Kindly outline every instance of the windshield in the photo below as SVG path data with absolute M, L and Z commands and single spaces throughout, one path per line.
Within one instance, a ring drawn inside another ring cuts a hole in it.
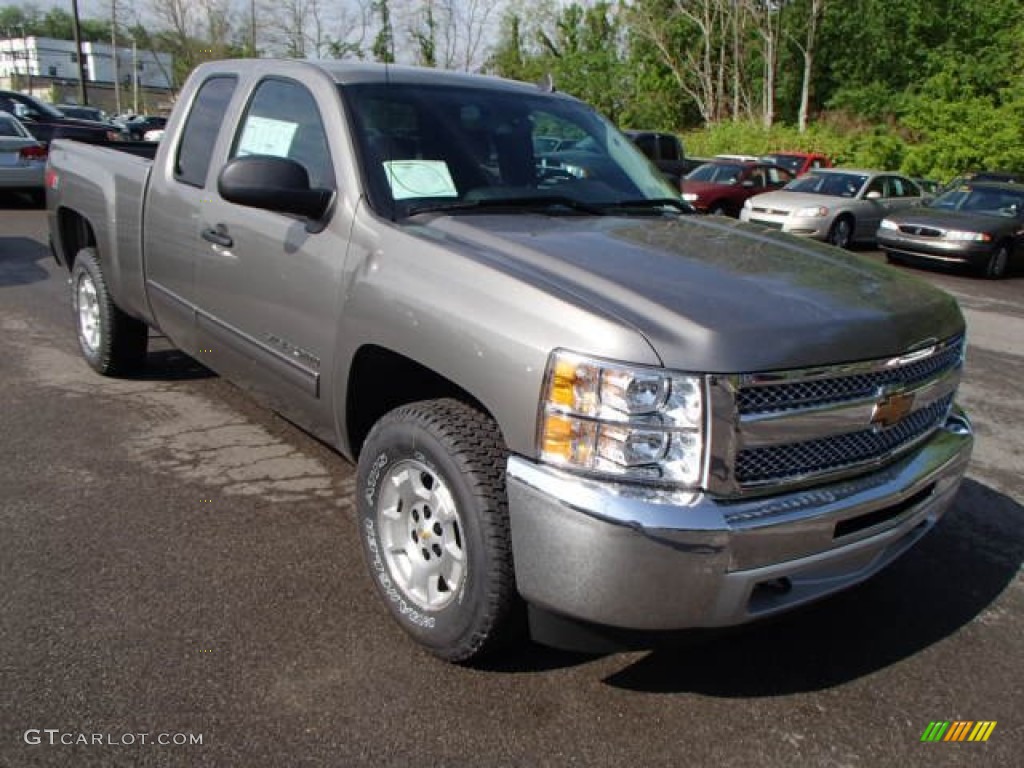
M 696 181 L 729 185 L 733 185 L 737 183 L 744 169 L 744 166 L 735 164 L 707 163 L 693 170 L 684 178 L 689 181 Z
M 380 84 L 351 84 L 339 87 L 354 122 L 371 205 L 379 214 L 399 218 L 427 210 L 469 210 L 475 206 L 495 208 L 504 201 L 513 204 L 554 198 L 576 213 L 628 201 L 632 203 L 670 199 L 678 202 L 678 194 L 625 136 L 588 106 L 561 95 L 516 92 L 480 87 Z
M 970 212 L 993 216 L 1014 217 L 1024 212 L 1024 190 L 1010 190 L 999 188 L 974 187 L 965 185 L 947 191 L 927 204 L 932 208 Z
M 868 175 L 852 173 L 816 173 L 812 172 L 792 181 L 783 188 L 788 191 L 799 192 L 851 198 L 856 196 L 869 179 Z

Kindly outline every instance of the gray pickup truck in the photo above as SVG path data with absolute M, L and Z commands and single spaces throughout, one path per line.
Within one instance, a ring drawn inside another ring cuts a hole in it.
M 264 61 L 208 62 L 190 76 L 153 159 L 70 141 L 54 142 L 47 174 L 49 222 L 55 258 L 70 271 L 71 301 L 82 353 L 99 374 L 123 374 L 144 364 L 149 327 L 357 462 L 356 529 L 374 585 L 396 621 L 431 653 L 456 662 L 479 658 L 527 628 L 541 642 L 570 647 L 621 647 L 690 628 L 727 626 L 773 615 L 862 581 L 906 551 L 936 523 L 955 495 L 973 446 L 971 425 L 954 401 L 964 360 L 965 324 L 954 299 L 880 263 L 755 226 L 694 215 L 635 146 L 602 117 L 576 99 L 521 83 L 431 70 L 356 64 Z M 585 176 L 560 173 L 536 162 L 533 139 L 546 134 L 587 139 L 595 158 Z

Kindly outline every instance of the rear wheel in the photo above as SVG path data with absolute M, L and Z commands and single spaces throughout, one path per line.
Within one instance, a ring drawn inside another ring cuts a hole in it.
M 496 423 L 489 416 L 461 402 L 446 399 L 408 404 L 387 414 L 372 429 L 360 454 L 357 476 L 359 533 L 373 582 L 396 623 L 431 653 L 450 661 L 466 662 L 479 658 L 515 636 L 518 599 L 514 583 L 505 483 L 506 449 Z
M 845 249 L 849 247 L 851 243 L 854 229 L 854 223 L 852 218 L 847 215 L 842 215 L 834 221 L 827 235 L 827 242 L 837 247 Z
M 998 246 L 990 255 L 984 266 L 984 276 L 989 279 L 1000 279 L 1006 276 L 1008 268 L 1009 258 L 1009 247 L 1004 243 Z
M 110 376 L 122 375 L 138 370 L 144 363 L 148 340 L 148 328 L 143 322 L 129 316 L 114 304 L 94 249 L 86 248 L 78 251 L 71 274 L 71 300 L 81 352 L 91 367 L 99 373 Z

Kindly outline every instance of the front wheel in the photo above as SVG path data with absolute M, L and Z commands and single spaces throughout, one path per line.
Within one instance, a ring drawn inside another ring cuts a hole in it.
M 986 262 L 984 268 L 984 276 L 989 279 L 1000 279 L 1005 277 L 1007 272 L 1009 259 L 1009 249 L 1005 243 L 1000 245 L 991 253 Z
M 827 235 L 827 242 L 837 247 L 844 249 L 848 248 L 851 244 L 854 226 L 853 221 L 850 217 L 844 215 L 836 219 L 833 223 Z
M 71 300 L 81 352 L 90 366 L 100 374 L 114 376 L 130 373 L 142 367 L 145 359 L 148 340 L 148 330 L 145 324 L 123 312 L 113 301 L 106 284 L 104 275 L 93 248 L 84 248 L 77 253 L 71 275 Z
M 507 451 L 496 423 L 489 416 L 461 402 L 446 399 L 408 404 L 387 414 L 372 429 L 360 453 L 357 475 L 357 499 L 359 532 L 372 580 L 394 620 L 431 653 L 449 661 L 467 662 L 483 656 L 513 636 L 517 602 L 509 530 L 505 480 Z

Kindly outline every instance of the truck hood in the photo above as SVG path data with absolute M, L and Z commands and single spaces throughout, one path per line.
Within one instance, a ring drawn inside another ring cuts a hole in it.
M 782 370 L 900 355 L 930 339 L 941 339 L 963 332 L 964 322 L 954 299 L 922 281 L 870 260 L 821 244 L 728 221 L 696 217 L 563 217 L 476 214 L 426 217 L 424 235 L 460 246 L 463 252 L 604 315 L 614 317 L 643 334 L 667 368 L 712 373 Z M 598 354 L 601 350 L 578 350 Z

